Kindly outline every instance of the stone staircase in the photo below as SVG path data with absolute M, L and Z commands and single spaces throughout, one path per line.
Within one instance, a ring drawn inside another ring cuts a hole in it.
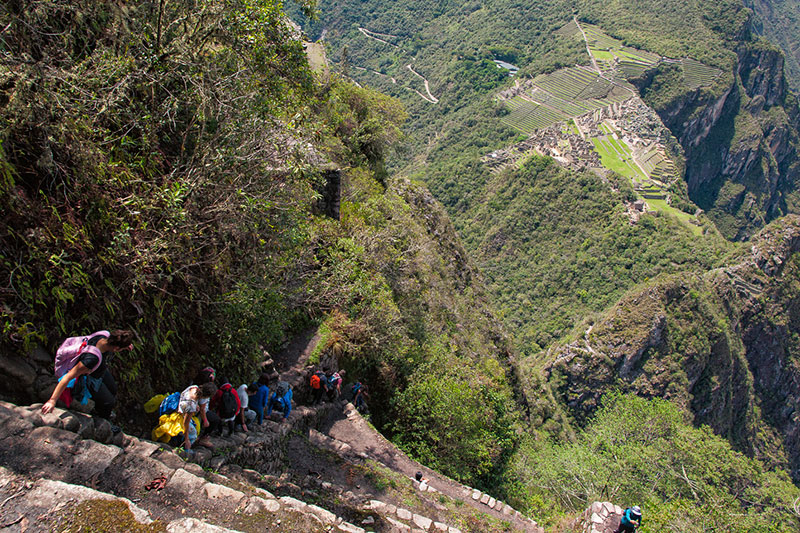
M 76 513 L 90 513 L 92 522 L 107 521 L 151 526 L 152 531 L 186 532 L 263 531 L 265 525 L 272 524 L 289 531 L 366 531 L 319 507 L 286 497 L 280 498 L 261 488 L 243 484 L 220 474 L 205 470 L 200 464 L 185 461 L 162 445 L 122 434 L 113 435 L 105 430 L 106 421 L 95 424 L 95 433 L 90 432 L 90 417 L 62 410 L 43 416 L 38 413 L 40 406 L 22 407 L 3 402 L 0 406 L 0 495 L 0 531 L 51 531 L 56 524 L 64 524 L 77 519 Z M 164 489 L 147 491 L 143 488 L 152 480 L 162 475 L 167 478 Z M 124 507 L 111 507 L 101 504 L 119 504 Z
M 42 417 L 39 404 L 24 407 L 0 401 L 0 531 L 41 531 L 82 530 L 81 524 L 112 524 L 115 531 L 215 532 L 281 530 L 285 531 L 406 532 L 438 532 L 485 531 L 484 526 L 465 527 L 463 519 L 453 516 L 438 500 L 445 501 L 434 487 L 408 479 L 408 486 L 419 499 L 428 498 L 427 507 L 408 508 L 377 495 L 357 495 L 317 476 L 277 474 L 286 466 L 288 441 L 301 435 L 310 446 L 328 451 L 345 469 L 367 464 L 372 458 L 315 430 L 321 420 L 344 409 L 348 416 L 358 416 L 351 404 L 341 402 L 310 408 L 301 406 L 294 409 L 288 423 L 267 422 L 251 433 L 213 439 L 214 451 L 199 447 L 191 457 L 167 446 L 120 433 L 113 434 L 109 422 L 80 413 L 59 409 Z M 535 523 L 511 510 L 507 510 L 487 496 L 474 499 L 473 490 L 465 487 L 464 495 L 474 502 L 493 503 L 508 521 L 499 523 L 490 530 L 542 531 Z M 160 476 L 167 478 L 163 489 L 146 491 L 145 486 Z M 330 498 L 320 497 L 320 493 L 330 493 Z

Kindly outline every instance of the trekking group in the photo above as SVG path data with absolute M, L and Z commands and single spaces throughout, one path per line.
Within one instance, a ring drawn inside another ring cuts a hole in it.
M 207 366 L 196 374 L 189 385 L 181 391 L 154 396 L 145 405 L 145 412 L 158 414 L 158 421 L 152 432 L 152 439 L 180 446 L 190 452 L 195 445 L 212 446 L 206 437 L 230 435 L 236 431 L 249 432 L 248 425 L 262 425 L 265 417 L 270 417 L 274 411 L 282 414 L 281 419 L 284 423 L 292 412 L 293 392 L 291 385 L 276 373 L 262 372 L 256 381 L 235 386 L 225 377 L 218 379 L 214 368 Z M 112 355 L 123 350 L 131 350 L 135 333 L 128 330 L 102 330 L 83 337 L 72 337 L 65 340 L 56 352 L 55 372 L 58 382 L 47 402 L 42 407 L 42 414 L 51 413 L 59 401 L 67 408 L 73 407 L 73 403 L 87 405 L 90 398 L 94 403 L 94 412 L 100 417 L 112 420 L 117 393 L 117 385 L 107 365 Z M 329 400 L 337 399 L 341 394 L 345 370 L 313 372 L 308 383 L 314 404 L 320 403 L 324 397 Z M 366 409 L 367 388 L 357 381 L 353 388 L 354 402 L 360 410 Z M 112 424 L 113 433 L 119 432 L 121 428 Z

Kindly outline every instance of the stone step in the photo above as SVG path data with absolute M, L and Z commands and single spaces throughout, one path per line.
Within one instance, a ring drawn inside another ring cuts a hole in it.
M 80 430 L 84 426 L 76 424 L 71 412 L 59 412 L 43 417 L 28 409 L 4 403 L 0 406 L 0 464 L 6 465 L 0 476 L 0 490 L 11 483 L 11 470 L 42 479 L 23 487 L 20 500 L 31 515 L 41 516 L 41 507 L 34 507 L 27 499 L 40 500 L 51 509 L 61 510 L 60 503 L 77 499 L 122 501 L 127 504 L 138 522 L 147 523 L 152 513 L 169 521 L 167 531 L 232 531 L 215 522 L 235 516 L 271 516 L 297 524 L 303 531 L 322 531 L 334 526 L 343 531 L 364 531 L 319 506 L 306 504 L 298 500 L 282 502 L 265 490 L 249 486 L 235 487 L 233 482 L 224 476 L 207 473 L 199 465 L 183 461 L 177 454 L 162 445 L 123 435 L 123 447 L 82 438 L 80 434 L 63 428 Z M 167 478 L 164 490 L 145 492 L 144 486 L 161 474 Z M 51 500 L 41 497 L 42 490 L 52 495 Z M 21 513 L 21 519 L 31 520 Z

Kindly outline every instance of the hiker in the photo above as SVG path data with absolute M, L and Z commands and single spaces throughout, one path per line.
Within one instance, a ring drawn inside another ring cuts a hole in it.
M 251 385 L 248 390 L 251 393 L 249 399 L 249 406 L 256 414 L 256 420 L 259 425 L 263 424 L 264 412 L 269 396 L 269 386 L 270 378 L 268 373 L 262 373 L 258 380 Z
M 223 385 L 218 390 L 211 400 L 210 405 L 212 410 L 214 410 L 221 420 L 223 428 L 227 427 L 231 436 L 234 432 L 235 417 L 241 412 L 241 406 L 239 396 L 228 380 L 223 378 L 222 381 Z
M 356 408 L 359 412 L 366 411 L 367 407 L 365 400 L 369 398 L 366 385 L 363 385 L 360 381 L 356 381 L 352 388 L 353 398 L 353 403 Z
M 244 432 L 248 432 L 247 425 L 248 423 L 252 423 L 256 417 L 256 412 L 249 408 L 249 388 L 247 384 L 242 384 L 237 390 L 237 394 L 239 398 L 241 408 L 239 414 L 239 424 Z
M 167 442 L 174 446 L 179 446 L 183 444 L 184 450 L 191 451 L 191 447 L 198 438 L 199 430 L 196 419 L 192 420 L 201 410 L 200 401 L 212 397 L 217 391 L 216 387 L 211 381 L 201 385 L 189 385 L 176 399 L 177 393 L 167 396 L 163 401 L 159 409 L 159 424 L 152 432 L 153 440 Z
M 340 396 L 341 392 L 341 385 L 343 381 L 343 377 L 345 374 L 345 370 L 340 370 L 335 372 L 334 372 L 327 376 L 328 382 L 328 398 L 332 401 Z
M 124 350 L 132 350 L 133 331 L 127 330 L 115 330 L 111 332 L 102 330 L 85 337 L 74 337 L 66 339 L 57 351 L 55 361 L 55 374 L 59 381 L 50 398 L 41 408 L 42 415 L 53 411 L 58 400 L 64 401 L 66 407 L 70 407 L 73 398 L 83 397 L 80 403 L 86 403 L 89 397 L 94 398 L 96 415 L 109 419 L 116 402 L 117 385 L 107 365 L 109 355 Z M 112 426 L 116 433 L 120 428 Z
M 639 506 L 633 506 L 633 507 L 625 509 L 621 518 L 620 524 L 615 533 L 633 533 L 637 528 L 641 526 L 642 516 L 641 510 Z
M 279 380 L 269 400 L 267 407 L 267 416 L 270 416 L 274 408 L 283 413 L 283 420 L 287 420 L 290 413 L 293 394 L 290 384 L 288 382 Z
M 421 471 L 417 471 L 415 475 L 415 479 L 419 484 L 419 490 L 423 491 L 423 492 L 427 490 L 428 489 L 429 481 L 428 479 L 424 477 L 422 472 Z
M 209 409 L 210 398 L 202 398 L 199 403 L 201 409 L 199 413 L 199 417 L 202 423 L 201 438 L 205 437 L 212 434 L 221 434 L 222 424 L 220 417 L 213 411 Z M 208 366 L 199 371 L 192 383 L 199 386 L 207 383 L 212 383 L 216 386 L 215 381 L 216 373 L 214 368 Z
M 319 404 L 322 400 L 323 394 L 329 390 L 327 377 L 323 371 L 320 370 L 313 373 L 310 378 L 310 384 L 312 391 L 313 399 L 312 404 L 314 405 Z

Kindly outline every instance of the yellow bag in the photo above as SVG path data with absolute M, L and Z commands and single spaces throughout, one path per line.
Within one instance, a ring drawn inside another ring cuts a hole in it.
M 144 404 L 144 408 L 145 412 L 149 414 L 157 412 L 162 402 L 167 396 L 166 394 L 160 394 L 154 396 Z
M 152 440 L 156 441 L 167 442 L 173 437 L 177 436 L 183 432 L 183 415 L 177 411 L 169 414 L 161 415 L 159 419 L 159 424 L 152 431 Z M 200 424 L 199 420 L 195 415 L 191 421 L 199 433 Z

